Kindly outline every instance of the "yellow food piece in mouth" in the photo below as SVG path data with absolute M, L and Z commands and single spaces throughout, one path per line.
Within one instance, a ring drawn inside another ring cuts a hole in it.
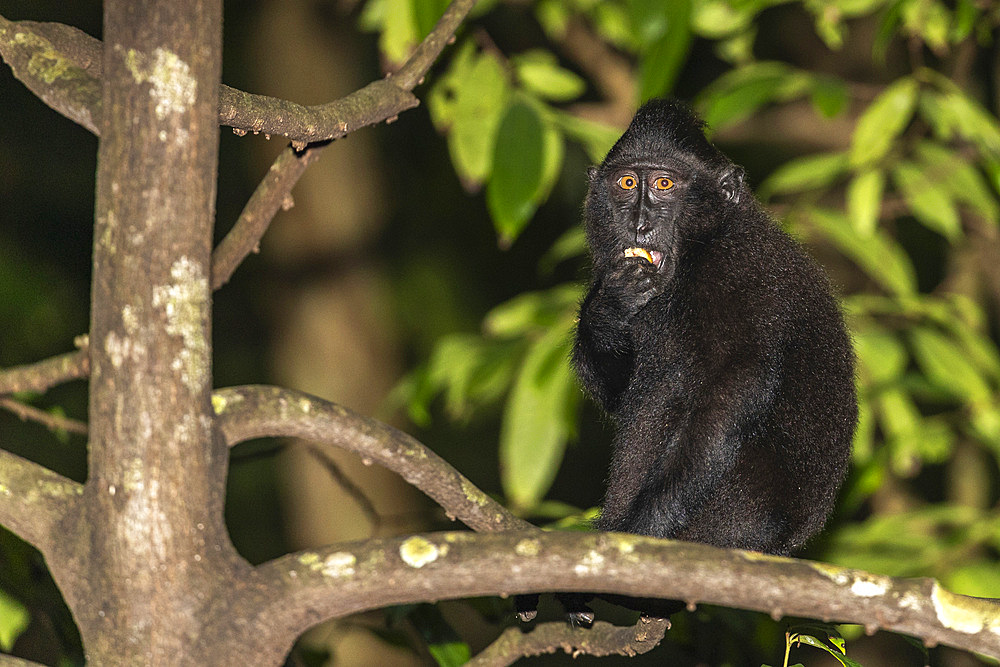
M 647 249 L 638 247 L 632 247 L 624 249 L 624 255 L 627 257 L 640 257 L 652 264 L 653 262 L 652 255 Z

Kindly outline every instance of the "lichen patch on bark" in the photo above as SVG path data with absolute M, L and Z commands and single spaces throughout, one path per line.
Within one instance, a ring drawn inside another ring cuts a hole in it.
M 973 599 L 957 595 L 948 591 L 935 582 L 931 597 L 938 620 L 946 627 L 962 633 L 973 634 L 986 630 L 996 635 L 1000 635 L 1000 620 L 997 616 L 997 606 L 990 601 Z
M 207 278 L 201 265 L 184 256 L 175 261 L 171 268 L 171 276 L 175 282 L 153 287 L 153 305 L 163 309 L 167 319 L 166 331 L 171 335 L 182 337 L 183 347 L 171 363 L 172 369 L 180 374 L 183 382 L 191 391 L 196 391 L 207 381 L 209 356 L 206 327 L 209 288 Z
M 399 548 L 400 557 L 408 565 L 415 568 L 420 568 L 436 560 L 440 554 L 439 548 L 432 543 L 421 537 L 417 536 L 408 539 L 401 544 Z
M 168 115 L 184 113 L 194 104 L 197 92 L 197 82 L 191 74 L 190 66 L 173 52 L 157 46 L 151 55 L 135 49 L 129 49 L 125 54 L 125 65 L 137 83 L 151 83 L 150 95 L 156 103 L 155 112 L 158 119 L 165 120 Z

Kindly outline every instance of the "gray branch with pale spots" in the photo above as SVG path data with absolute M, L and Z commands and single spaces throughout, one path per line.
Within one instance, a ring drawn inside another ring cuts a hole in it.
M 509 533 L 439 533 L 347 543 L 289 555 L 259 566 L 265 602 L 259 617 L 294 623 L 296 614 L 303 614 L 302 601 L 313 614 L 340 616 L 406 602 L 486 595 L 509 595 L 543 591 L 592 592 L 683 600 L 690 605 L 709 604 L 762 611 L 777 619 L 786 616 L 818 617 L 831 622 L 860 624 L 870 632 L 885 629 L 922 638 L 929 645 L 944 644 L 993 656 L 1000 655 L 1000 608 L 995 602 L 951 594 L 932 579 L 897 579 L 821 563 L 624 534 L 534 531 Z M 567 631 L 561 638 L 571 643 L 575 632 Z M 334 584 L 339 594 L 329 594 Z
M 421 42 L 407 61 L 398 71 L 341 98 L 321 105 L 306 106 L 287 100 L 246 92 L 224 85 L 219 88 L 219 123 L 242 133 L 251 132 L 287 137 L 298 150 L 311 143 L 340 138 L 358 129 L 391 119 L 420 103 L 412 91 L 421 81 L 473 6 L 475 0 L 453 0 L 431 34 Z M 11 21 L 0 15 L 0 54 L 20 81 L 53 109 L 97 134 L 101 115 L 102 42 L 80 30 L 63 24 L 28 21 Z
M 230 447 L 250 439 L 271 436 L 294 437 L 352 452 L 371 462 L 376 462 L 399 475 L 433 499 L 454 518 L 479 531 L 532 530 L 532 525 L 516 517 L 482 491 L 435 453 L 411 436 L 388 425 L 356 413 L 347 408 L 301 392 L 272 386 L 243 386 L 216 390 L 212 396 L 216 413 L 216 427 Z

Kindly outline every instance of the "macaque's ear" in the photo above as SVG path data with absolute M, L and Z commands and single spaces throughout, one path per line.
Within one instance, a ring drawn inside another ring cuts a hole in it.
M 596 167 L 592 166 L 587 169 L 588 181 L 589 183 L 593 183 L 596 179 L 599 169 Z
M 719 186 L 727 200 L 736 203 L 740 201 L 742 187 L 745 175 L 743 168 L 738 166 L 734 166 L 726 170 L 719 181 Z

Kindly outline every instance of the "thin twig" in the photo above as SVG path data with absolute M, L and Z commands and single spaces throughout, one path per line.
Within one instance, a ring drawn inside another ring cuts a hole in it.
M 394 84 L 406 90 L 411 90 L 422 82 L 426 74 L 447 44 L 452 42 L 456 31 L 475 4 L 475 0 L 453 0 L 428 36 L 418 45 L 406 62 L 391 78 Z
M 358 504 L 362 513 L 370 523 L 373 533 L 378 531 L 381 524 L 381 517 L 374 505 L 362 489 L 349 478 L 333 458 L 330 452 L 311 444 L 307 449 L 321 464 L 337 485 Z
M 417 99 L 408 93 L 418 85 L 473 5 L 475 0 L 454 0 L 429 35 L 420 43 L 406 62 L 395 74 L 331 104 L 346 108 L 356 105 L 371 104 L 371 109 L 351 114 L 338 111 L 335 132 L 316 121 L 312 122 L 319 134 L 292 136 L 274 124 L 294 117 L 293 111 L 301 116 L 309 115 L 306 107 L 286 108 L 289 102 L 245 93 L 223 86 L 220 94 L 220 122 L 239 128 L 281 133 L 293 138 L 293 144 L 279 155 L 247 203 L 237 221 L 213 253 L 212 272 L 212 290 L 218 289 L 228 281 L 239 265 L 251 253 L 257 251 L 260 241 L 279 209 L 287 208 L 292 202 L 290 192 L 309 164 L 315 161 L 327 143 L 312 143 L 306 146 L 301 142 L 337 138 L 364 125 L 388 119 L 416 105 Z M 385 95 L 371 95 L 388 87 L 396 91 Z M 396 99 L 400 93 L 410 96 L 402 101 Z
M 540 624 L 527 631 L 517 626 L 507 628 L 497 639 L 466 663 L 467 667 L 505 667 L 522 658 L 552 653 L 560 649 L 573 656 L 590 655 L 600 657 L 612 655 L 632 656 L 646 653 L 657 646 L 670 626 L 669 619 L 641 616 L 635 626 L 618 626 L 599 621 L 589 628 L 575 627 L 563 622 L 552 622 Z
M 56 385 L 72 380 L 86 378 L 89 374 L 89 360 L 86 337 L 79 337 L 80 349 L 74 352 L 66 353 L 37 362 L 0 370 L 0 396 L 21 392 L 42 392 Z
M 36 422 L 52 430 L 69 432 L 86 436 L 88 432 L 87 424 L 74 419 L 52 414 L 8 397 L 0 397 L 0 407 L 13 413 L 23 420 Z
M 289 146 L 281 152 L 251 196 L 233 227 L 215 249 L 212 256 L 211 287 L 215 291 L 227 283 L 236 269 L 249 254 L 258 250 L 260 240 L 278 211 L 291 206 L 290 192 L 308 166 L 318 158 L 324 144 L 315 144 L 299 152 Z

